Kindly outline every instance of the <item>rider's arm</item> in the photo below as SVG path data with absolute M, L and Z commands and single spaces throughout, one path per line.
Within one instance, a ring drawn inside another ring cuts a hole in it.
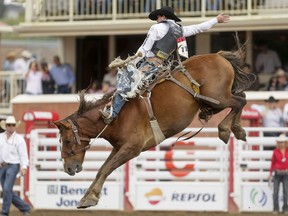
M 185 37 L 189 37 L 189 36 L 197 34 L 208 30 L 214 26 L 215 24 L 220 23 L 226 23 L 230 20 L 230 16 L 223 13 L 222 13 L 218 15 L 214 18 L 205 22 L 201 23 L 197 25 L 183 26 L 183 36 Z
M 138 50 L 137 53 L 141 52 L 142 56 L 143 57 L 138 57 L 134 62 L 136 65 L 142 58 L 146 57 L 147 53 L 151 50 L 156 40 L 159 40 L 159 25 L 156 24 L 152 26 L 151 27 L 148 32 L 146 38 L 143 43 Z
M 204 32 L 208 30 L 214 26 L 214 25 L 218 23 L 217 17 L 207 21 L 196 25 L 184 26 L 183 27 L 183 35 L 184 37 L 188 37 L 192 35 L 194 35 L 199 33 Z

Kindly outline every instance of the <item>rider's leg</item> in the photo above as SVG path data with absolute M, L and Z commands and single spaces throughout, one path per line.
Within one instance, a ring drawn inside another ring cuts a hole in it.
M 104 110 L 99 110 L 100 115 L 106 120 L 105 123 L 110 123 L 117 115 L 118 114 L 125 103 L 126 102 L 124 98 L 119 94 L 116 94 L 113 99 L 112 104 L 112 108 L 107 108 L 107 109 L 103 111 Z

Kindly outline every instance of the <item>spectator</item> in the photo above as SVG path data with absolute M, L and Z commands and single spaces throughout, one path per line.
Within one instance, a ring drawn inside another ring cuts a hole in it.
M 116 87 L 113 87 L 109 81 L 103 81 L 102 84 L 101 93 L 105 94 L 108 93 L 112 92 L 115 88 Z
M 211 11 L 216 11 L 220 9 L 220 5 L 221 1 L 220 3 L 221 0 L 206 0 L 206 10 Z
M 30 64 L 28 72 L 24 74 L 24 77 L 26 81 L 26 94 L 34 95 L 41 94 L 43 93 L 42 86 L 42 81 L 43 73 L 39 68 L 38 63 L 35 61 L 34 61 L 30 63 Z
M 267 90 L 270 91 L 276 91 L 277 85 L 277 78 L 275 75 L 271 77 L 268 83 L 268 85 Z
M 288 200 L 288 160 L 287 139 L 285 135 L 286 134 L 281 134 L 276 140 L 276 149 L 273 150 L 273 153 L 271 161 L 270 174 L 269 179 L 272 180 L 273 176 L 272 172 L 273 174 L 274 172 L 274 176 L 273 203 L 273 213 L 279 213 L 279 189 L 281 182 L 283 186 L 283 205 L 282 209 L 285 214 L 287 214 L 288 212 L 288 208 L 287 204 Z
M 91 93 L 89 94 L 94 93 L 98 93 L 99 92 L 99 88 L 100 84 L 98 80 L 94 80 L 91 85 L 91 86 L 87 91 L 87 93 Z
M 275 71 L 275 75 L 277 79 L 276 86 L 276 90 L 279 91 L 284 91 L 288 90 L 287 74 L 286 74 L 284 70 L 279 68 Z
M 51 75 L 49 70 L 48 65 L 46 62 L 42 62 L 41 64 L 42 76 L 42 86 L 43 94 L 54 94 L 55 90 L 55 83 Z
M 254 84 L 247 90 L 254 91 L 258 91 L 261 87 L 259 82 L 259 78 L 258 75 L 253 72 L 252 69 L 251 65 L 247 63 L 244 63 L 241 68 L 245 73 L 253 73 L 257 76 L 256 77 Z
M 114 69 L 106 68 L 107 72 L 104 76 L 103 81 L 104 82 L 109 82 L 111 86 L 112 87 L 116 88 L 117 78 L 117 69 L 113 68 Z
M 258 49 L 259 53 L 258 53 L 256 58 L 255 65 L 256 71 L 259 76 L 260 82 L 266 84 L 268 84 L 269 79 L 271 78 L 273 74 L 276 69 L 281 67 L 281 62 L 278 55 L 274 50 L 270 50 L 268 47 L 267 43 L 263 41 L 261 41 L 258 45 Z
M 13 52 L 9 52 L 11 53 L 8 53 L 5 60 L 4 61 L 3 66 L 3 70 L 6 71 L 14 71 L 15 69 L 14 65 L 16 57 L 16 54 Z M 5 92 L 1 92 L 1 96 L 3 96 L 8 100 L 6 101 L 10 100 L 10 79 L 8 76 L 5 80 L 4 84 L 5 88 L 4 89 L 1 82 L 1 85 L 0 83 L 1 89 L 5 90 L 3 91 Z
M 20 73 L 24 74 L 28 71 L 30 63 L 31 63 L 32 60 L 33 62 L 32 55 L 29 51 L 25 50 L 24 49 L 21 53 L 21 57 L 16 59 L 14 64 L 15 70 L 18 72 L 22 72 Z
M 283 114 L 282 110 L 278 107 L 278 104 L 279 100 L 277 100 L 272 96 L 270 96 L 266 101 L 265 99 L 266 104 L 264 105 L 262 105 L 252 104 L 251 107 L 252 108 L 258 111 L 262 116 L 262 126 L 265 127 L 279 128 L 284 126 Z M 273 131 L 269 132 L 264 132 L 264 136 L 272 136 L 276 137 L 280 135 L 280 133 L 278 132 Z
M 50 71 L 50 73 L 55 82 L 57 86 L 57 93 L 60 94 L 67 94 L 71 93 L 72 85 L 73 85 L 75 80 L 75 76 L 71 68 L 68 64 L 62 64 L 60 61 L 60 60 L 59 56 L 54 56 L 53 61 L 54 61 L 54 65 L 52 67 Z
M 98 13 L 103 14 L 108 14 L 106 13 L 110 12 L 109 5 L 109 0 L 78 0 L 78 14 L 87 14 L 85 15 L 92 14 L 96 14 Z
M 283 110 L 283 114 L 284 126 L 288 127 L 288 104 L 287 102 L 284 106 Z
M 21 57 L 17 58 L 15 61 L 14 65 L 15 71 L 24 75 L 29 70 L 29 66 L 32 61 L 33 61 L 32 56 L 32 55 L 29 51 L 25 50 L 24 49 L 21 53 Z M 18 93 L 24 93 L 25 89 L 24 80 L 18 80 L 18 85 L 20 92 Z
M 3 200 L 2 207 L 1 216 L 8 216 L 12 202 L 24 215 L 29 215 L 31 208 L 28 204 L 21 199 L 17 194 L 13 192 L 13 187 L 15 183 L 16 176 L 20 169 L 21 176 L 24 176 L 26 173 L 28 165 L 28 156 L 27 149 L 25 141 L 22 136 L 16 133 L 16 128 L 21 123 L 16 121 L 14 116 L 10 116 L 5 120 L 1 120 L 1 128 L 7 131 L 0 133 L 0 176 L 1 184 L 3 192 Z
M 78 14 L 92 14 L 92 4 L 93 4 L 92 0 L 78 0 Z
M 13 52 L 9 52 L 11 53 L 8 53 L 5 60 L 4 61 L 3 66 L 3 70 L 6 71 L 14 71 L 15 69 L 15 65 L 14 67 L 16 56 L 17 55 Z

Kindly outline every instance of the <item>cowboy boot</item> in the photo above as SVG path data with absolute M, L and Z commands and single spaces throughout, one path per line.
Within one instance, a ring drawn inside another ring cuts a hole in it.
M 106 107 L 102 110 L 99 110 L 99 113 L 100 115 L 103 119 L 105 123 L 106 124 L 110 124 L 113 120 L 112 115 L 113 111 L 113 107 L 108 107 L 104 106 Z
M 106 107 L 102 110 L 99 110 L 99 113 L 104 120 L 104 121 L 106 124 L 110 124 L 114 119 L 120 111 L 123 106 L 125 103 L 126 102 L 120 94 L 116 94 L 114 98 L 113 97 L 112 107 Z

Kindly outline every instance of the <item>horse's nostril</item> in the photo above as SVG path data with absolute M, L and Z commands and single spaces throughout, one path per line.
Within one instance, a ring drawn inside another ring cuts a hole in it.
M 70 174 L 71 172 L 71 168 L 68 168 L 67 170 Z

